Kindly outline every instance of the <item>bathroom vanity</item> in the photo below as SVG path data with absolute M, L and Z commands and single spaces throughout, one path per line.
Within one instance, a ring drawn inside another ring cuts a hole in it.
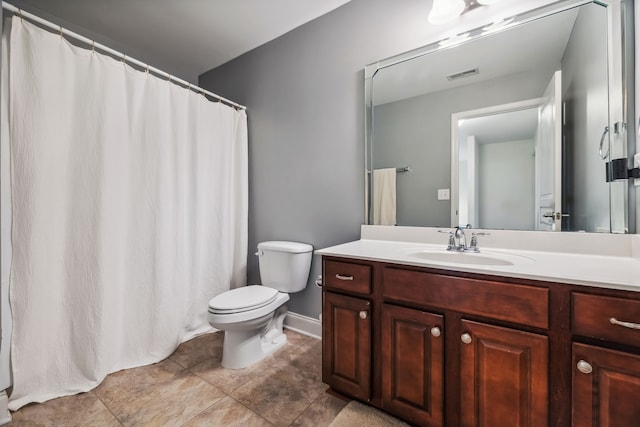
M 639 426 L 640 420 L 640 238 L 635 203 L 629 204 L 629 170 L 618 179 L 611 174 L 613 164 L 627 164 L 629 155 L 638 151 L 629 116 L 634 102 L 625 94 L 633 79 L 626 47 L 633 43 L 630 0 L 565 0 L 469 30 L 447 39 L 365 66 L 365 221 L 360 240 L 315 252 L 323 256 L 323 379 L 335 392 L 368 403 L 410 423 L 425 426 Z M 480 253 L 453 253 L 458 236 L 438 233 L 460 224 L 473 224 L 474 229 L 494 229 L 479 239 Z
M 637 398 L 640 394 L 640 264 L 638 257 L 493 249 L 448 260 L 444 242 L 440 245 L 365 239 L 318 251 L 323 257 L 323 379 L 335 392 L 368 403 L 410 423 L 425 426 L 592 426 L 636 426 L 640 416 Z

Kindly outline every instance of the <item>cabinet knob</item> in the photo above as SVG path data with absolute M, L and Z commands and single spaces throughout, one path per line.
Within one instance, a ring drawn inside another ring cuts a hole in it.
M 359 312 L 359 316 L 361 319 L 365 319 L 369 316 L 368 315 L 367 311 L 363 311 L 365 310 Z
M 465 333 L 461 335 L 461 341 L 466 344 L 470 344 L 472 341 L 471 335 L 469 333 Z
M 441 335 L 441 331 L 439 327 L 435 326 L 436 327 L 431 328 L 430 333 L 431 331 L 432 336 L 437 337 L 439 337 Z
M 577 362 L 577 369 L 582 373 L 586 374 L 590 374 L 593 370 L 592 365 L 585 361 L 585 360 L 581 360 Z

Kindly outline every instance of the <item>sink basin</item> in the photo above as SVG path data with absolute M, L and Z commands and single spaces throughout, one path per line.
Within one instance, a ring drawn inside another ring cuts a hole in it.
M 410 257 L 417 258 L 427 261 L 459 264 L 493 266 L 507 266 L 514 265 L 520 262 L 534 261 L 527 257 L 517 255 L 497 253 L 476 253 L 443 251 L 425 251 L 413 252 L 409 254 Z

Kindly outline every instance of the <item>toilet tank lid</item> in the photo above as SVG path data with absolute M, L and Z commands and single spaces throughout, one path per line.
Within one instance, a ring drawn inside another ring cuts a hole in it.
M 276 251 L 280 252 L 297 253 L 304 253 L 311 252 L 313 249 L 312 245 L 307 244 L 303 243 L 284 241 L 269 241 L 263 242 L 257 245 L 258 250 Z

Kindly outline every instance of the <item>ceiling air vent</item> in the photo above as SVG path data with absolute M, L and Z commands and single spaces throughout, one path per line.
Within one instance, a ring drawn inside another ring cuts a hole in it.
M 449 81 L 450 79 L 450 81 L 459 79 L 479 74 L 479 69 L 477 68 L 473 68 L 475 69 L 471 69 L 456 73 L 452 74 L 446 76 Z

